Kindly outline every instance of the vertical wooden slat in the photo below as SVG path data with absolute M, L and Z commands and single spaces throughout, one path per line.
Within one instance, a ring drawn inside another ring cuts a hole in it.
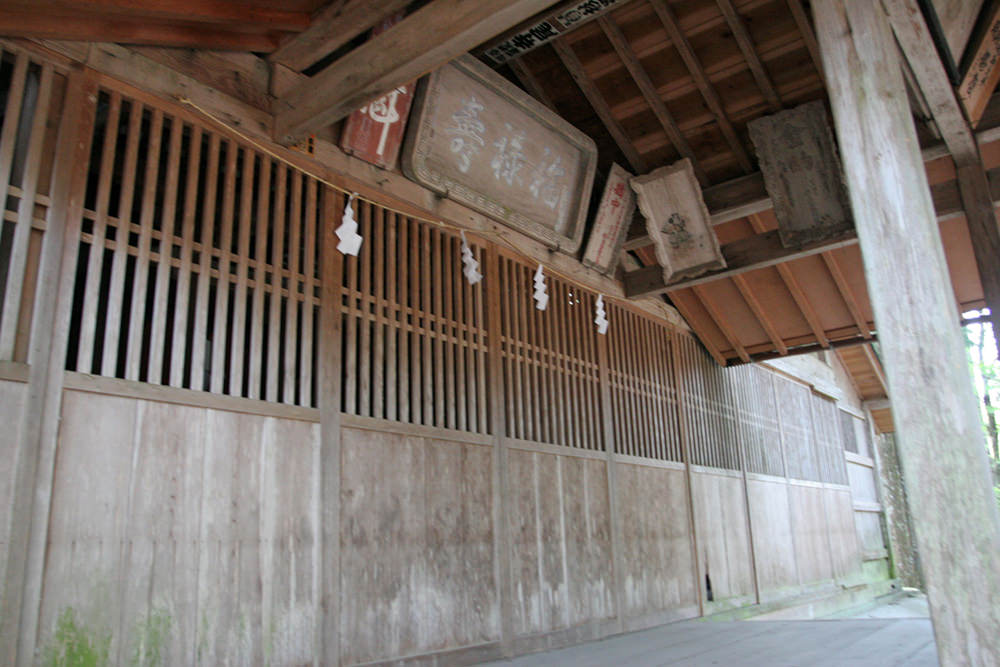
M 561 358 L 562 390 L 561 398 L 563 419 L 567 430 L 570 434 L 573 446 L 586 449 L 588 445 L 584 425 L 584 415 L 575 401 L 575 359 L 571 354 L 569 347 L 571 338 L 579 333 L 573 314 L 580 311 L 580 307 L 569 301 L 579 297 L 569 285 L 564 285 L 564 315 L 560 319 L 557 331 L 557 340 Z
M 449 282 L 452 286 L 452 302 L 454 303 L 452 317 L 455 334 L 455 343 L 454 347 L 456 383 L 455 387 L 457 420 L 455 427 L 461 430 L 467 430 L 469 408 L 467 391 L 467 382 L 464 345 L 468 342 L 468 320 L 465 315 L 464 300 L 464 277 L 460 271 L 460 265 L 456 253 L 458 239 L 454 237 L 449 237 L 449 246 L 448 255 L 451 259 L 451 265 L 449 273 Z
M 266 288 L 267 262 L 267 242 L 270 217 L 271 167 L 273 162 L 268 158 L 261 155 L 257 189 L 255 244 L 254 257 L 255 264 L 254 273 L 254 286 L 250 322 L 251 328 L 248 377 L 248 396 L 252 399 L 261 399 L 262 395 L 263 332 L 266 316 L 264 309 L 264 299 Z M 273 346 L 276 342 L 270 338 L 269 345 Z
M 433 233 L 429 225 L 423 225 L 421 229 L 421 246 L 424 250 L 421 261 L 421 308 L 422 314 L 421 323 L 424 332 L 422 336 L 423 416 L 422 424 L 427 425 L 433 425 L 437 424 L 434 410 L 436 397 L 433 375 L 434 367 L 432 352 L 436 347 L 433 342 L 433 332 L 435 328 L 432 312 L 433 308 L 432 303 L 431 282 L 432 260 L 430 254 L 432 247 Z
M 191 346 L 191 341 L 187 339 L 188 329 L 188 308 L 192 275 L 192 258 L 194 242 L 194 223 L 197 215 L 198 187 L 202 145 L 202 129 L 196 125 L 191 127 L 185 195 L 181 234 L 182 238 L 180 257 L 180 264 L 177 274 L 177 279 L 172 337 L 173 345 L 168 382 L 171 386 L 178 387 L 182 386 L 186 355 Z
M 410 369 L 409 354 L 411 330 L 408 313 L 411 309 L 409 283 L 409 220 L 400 214 L 396 219 L 398 230 L 398 269 L 394 278 L 397 285 L 397 299 L 399 304 L 398 317 L 398 376 L 399 380 L 398 395 L 398 420 L 410 423 Z
M 283 301 L 282 290 L 284 271 L 284 245 L 286 221 L 287 187 L 288 168 L 283 165 L 277 165 L 275 192 L 273 207 L 274 215 L 272 226 L 271 254 L 269 260 L 269 270 L 271 278 L 268 323 L 268 355 L 266 369 L 266 400 L 272 402 L 280 402 L 283 396 L 278 392 L 281 385 L 278 379 L 282 376 L 281 359 L 281 352 L 283 348 L 283 342 L 281 338 L 281 306 Z
M 117 92 L 111 92 L 106 121 L 94 213 L 95 217 L 92 229 L 92 240 L 87 264 L 76 370 L 86 373 L 93 372 L 93 364 L 97 322 L 97 311 L 100 283 L 104 261 L 108 211 L 117 143 L 121 105 L 121 95 Z M 0 179 L 0 189 L 4 182 Z
M 219 244 L 219 269 L 216 290 L 215 308 L 212 337 L 210 385 L 210 390 L 214 393 L 223 393 L 225 389 L 225 356 L 229 336 L 228 325 L 229 290 L 231 271 L 233 229 L 235 225 L 235 188 L 238 146 L 230 140 L 227 145 L 223 197 L 223 209 L 221 219 L 221 240 Z
M 126 337 L 126 364 L 125 379 L 139 380 L 142 346 L 145 333 L 145 323 L 146 299 L 149 271 L 151 243 L 159 177 L 159 167 L 164 116 L 160 109 L 153 109 L 146 155 L 146 168 L 143 187 L 138 248 L 134 266 L 128 327 L 123 333 Z
M 586 306 L 586 293 L 579 296 L 582 304 L 572 305 L 569 309 L 569 315 L 564 332 L 564 346 L 568 361 L 569 385 L 568 396 L 570 415 L 581 447 L 587 449 L 593 449 L 592 434 L 589 427 L 589 418 L 585 404 L 581 400 L 581 382 L 583 369 L 580 363 L 581 356 L 579 348 L 583 332 L 580 322 L 580 313 Z
M 550 341 L 555 353 L 555 364 L 558 382 L 558 394 L 555 398 L 558 407 L 562 444 L 569 446 L 582 447 L 582 441 L 570 415 L 570 401 L 569 388 L 567 383 L 569 370 L 563 340 L 568 323 L 570 306 L 569 301 L 571 291 L 568 285 L 560 281 L 559 286 L 561 305 L 558 318 L 554 317 L 550 319 Z
M 26 154 L 21 183 L 21 193 L 7 270 L 6 286 L 0 318 L 0 359 L 12 359 L 17 335 L 17 320 L 21 307 L 21 299 L 35 207 L 45 134 L 45 124 L 49 114 L 49 104 L 52 92 L 54 72 L 51 65 L 45 64 L 42 68 L 30 129 L 30 137 Z M 6 210 L 6 196 L 0 203 L 0 213 Z M 15 125 L 16 113 L 10 124 Z M 4 180 L 5 188 L 10 175 Z M 4 225 L 0 219 L 0 230 Z
M 397 213 L 384 210 L 384 235 L 386 239 L 384 247 L 385 257 L 385 272 L 380 271 L 385 297 L 384 308 L 380 307 L 380 313 L 384 315 L 385 326 L 379 324 L 379 331 L 385 330 L 384 384 L 385 390 L 385 419 L 396 420 L 398 413 L 398 353 L 397 355 L 400 310 L 397 295 L 398 280 L 397 269 L 398 236 L 397 231 Z
M 409 230 L 409 307 L 411 312 L 410 321 L 411 332 L 410 337 L 410 370 L 411 422 L 418 424 L 426 423 L 423 408 L 421 365 L 421 341 L 427 338 L 428 334 L 420 300 L 420 291 L 421 247 L 419 243 L 422 223 L 407 219 Z M 428 358 L 423 356 L 423 362 L 427 364 Z M 419 333 L 422 328 L 423 334 Z
M 498 294 L 501 323 L 499 330 L 502 338 L 499 349 L 504 353 L 503 366 L 503 391 L 506 409 L 505 433 L 509 436 L 520 437 L 517 427 L 518 421 L 515 411 L 515 403 L 514 374 L 515 366 L 511 318 L 510 295 L 513 285 L 509 273 L 509 261 L 497 253 L 491 253 L 491 257 L 496 255 L 498 263 L 497 272 L 500 283 L 505 287 Z M 490 387 L 495 387 L 496 379 L 494 377 Z
M 180 176 L 180 155 L 182 147 L 183 125 L 181 120 L 174 117 L 171 121 L 171 129 L 168 147 L 168 160 L 161 219 L 160 240 L 155 282 L 155 287 L 149 356 L 149 366 L 147 370 L 147 382 L 158 384 L 170 379 L 163 374 L 164 349 L 166 336 L 168 295 L 175 238 L 180 230 L 177 229 L 177 193 Z M 176 353 L 177 345 L 175 341 L 170 341 Z
M 380 419 L 385 417 L 385 407 L 384 403 L 386 366 L 385 347 L 385 337 L 386 305 L 385 292 L 386 284 L 385 267 L 386 243 L 385 239 L 386 231 L 385 210 L 380 207 L 373 207 L 373 233 L 374 272 L 373 276 L 374 286 L 374 339 L 371 383 L 373 396 L 372 401 L 372 416 Z
M 493 431 L 487 420 L 488 414 L 492 409 L 488 403 L 487 366 L 487 346 L 491 344 L 489 330 L 491 325 L 487 317 L 484 306 L 486 298 L 486 289 L 481 282 L 472 290 L 476 306 L 476 323 L 478 328 L 477 339 L 480 347 L 476 350 L 477 373 L 477 384 L 479 415 L 479 433 L 489 433 Z M 483 273 L 495 271 L 490 267 L 486 266 L 487 259 L 481 246 L 474 246 L 473 249 Z M 490 385 L 496 385 L 495 391 L 500 391 L 499 376 L 495 377 L 490 375 Z M 489 311 L 489 317 L 499 317 L 499 309 Z M 500 349 L 499 343 L 495 348 L 498 354 Z M 495 256 L 490 256 L 489 261 L 493 261 Z M 494 272 L 494 281 L 497 274 Z
M 432 234 L 434 266 L 432 270 L 433 284 L 433 313 L 435 333 L 434 370 L 435 426 L 446 427 L 447 423 L 445 411 L 445 391 L 444 387 L 445 379 L 444 363 L 445 345 L 444 339 L 447 329 L 444 323 L 442 279 L 443 268 L 442 239 L 443 234 L 438 230 L 434 230 Z
M 533 287 L 532 272 L 528 267 L 518 264 L 519 285 L 517 290 L 518 300 L 521 310 L 521 340 L 523 344 L 526 372 L 526 384 L 527 390 L 524 399 L 528 401 L 529 422 L 530 427 L 528 439 L 540 441 L 544 439 L 544 428 L 542 424 L 544 411 L 540 403 L 542 399 L 539 366 L 540 361 L 538 356 L 533 324 L 537 310 L 530 296 Z
M 442 269 L 443 309 L 440 315 L 443 319 L 443 329 L 445 333 L 444 362 L 445 384 L 445 404 L 448 428 L 457 428 L 458 413 L 459 409 L 457 391 L 456 360 L 458 333 L 455 318 L 453 287 L 454 274 L 452 261 L 453 238 L 447 234 L 441 234 L 442 250 Z
M 29 59 L 26 53 L 22 52 L 16 55 L 10 86 L 7 91 L 6 103 L 3 118 L 3 127 L 0 133 L 0 200 L 5 211 L 13 162 L 14 150 L 17 143 L 16 138 L 20 124 L 26 120 L 20 117 L 29 63 Z
M 237 396 L 243 396 L 245 338 L 247 318 L 247 304 L 249 261 L 254 182 L 255 154 L 248 149 L 242 148 L 242 170 L 240 182 L 239 214 L 237 220 L 237 263 L 236 278 L 233 293 L 233 313 L 230 346 L 230 376 L 228 393 Z
M 465 345 L 463 352 L 465 357 L 466 371 L 467 417 L 467 430 L 474 432 L 482 432 L 479 420 L 479 409 L 477 389 L 477 378 L 475 361 L 478 337 L 477 332 L 478 324 L 473 301 L 472 287 L 462 272 L 463 265 L 459 260 L 456 272 L 456 279 L 461 287 L 464 307 L 466 328 L 465 333 Z
M 318 205 L 318 185 L 315 179 L 309 178 L 306 185 L 306 203 L 302 221 L 304 232 L 303 284 L 301 338 L 301 395 L 300 404 L 310 408 L 315 404 L 312 393 L 313 379 L 314 347 L 313 335 L 316 300 L 315 294 L 317 285 L 316 276 L 317 223 L 322 214 Z
M 209 389 L 209 379 L 206 372 L 207 318 L 210 307 L 211 261 L 214 244 L 214 224 L 219 172 L 220 152 L 221 144 L 218 134 L 210 134 L 208 164 L 206 174 L 202 213 L 198 276 L 195 305 L 194 309 L 195 315 L 192 343 L 192 356 L 190 385 L 193 390 Z
M 299 314 L 300 294 L 299 287 L 301 275 L 300 264 L 302 237 L 302 174 L 292 169 L 290 173 L 291 182 L 290 204 L 288 218 L 289 226 L 287 252 L 289 259 L 288 292 L 286 303 L 285 320 L 283 402 L 291 405 L 297 401 L 299 376 L 296 362 L 299 349 Z
M 358 414 L 358 370 L 357 347 L 358 325 L 360 314 L 358 295 L 358 275 L 360 270 L 359 257 L 352 255 L 346 257 L 347 287 L 347 316 L 345 354 L 343 373 L 344 411 L 350 414 Z M 337 206 L 340 213 L 337 223 L 338 227 L 343 214 L 343 207 Z M 359 205 L 351 203 L 357 218 Z

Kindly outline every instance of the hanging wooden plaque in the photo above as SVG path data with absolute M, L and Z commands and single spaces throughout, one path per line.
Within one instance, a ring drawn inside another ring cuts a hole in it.
M 416 87 L 416 81 L 399 87 L 352 113 L 345 122 L 340 145 L 345 152 L 384 169 L 390 170 L 395 168 L 403 138 L 409 112 Z M 373 36 L 386 30 L 403 18 L 401 13 L 393 17 L 385 20 L 373 29 Z
M 750 122 L 747 127 L 756 150 L 767 191 L 771 197 L 782 243 L 786 247 L 796 247 L 845 235 L 853 229 L 853 219 L 826 108 L 823 102 L 817 101 Z
M 580 247 L 596 165 L 597 151 L 594 141 L 471 56 L 462 57 L 436 70 L 419 86 L 401 165 L 408 178 L 565 252 L 575 253 Z
M 710 215 L 702 197 L 701 190 L 689 159 L 684 158 L 670 166 L 657 169 L 649 174 L 631 179 L 631 186 L 636 193 L 639 208 L 646 220 L 647 232 L 653 243 L 657 260 L 663 269 L 663 279 L 666 284 L 682 278 L 695 277 L 707 271 L 725 268 L 726 264 L 720 250 L 718 240 L 711 226 Z
M 617 266 L 619 257 L 635 208 L 635 196 L 629 184 L 630 173 L 617 164 L 613 164 L 606 183 L 582 260 L 583 264 L 606 274 L 612 273 Z

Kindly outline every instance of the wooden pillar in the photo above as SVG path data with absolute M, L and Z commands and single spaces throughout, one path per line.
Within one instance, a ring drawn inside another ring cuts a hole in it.
M 939 656 L 943 665 L 992 665 L 1000 651 L 1000 565 L 1000 519 L 993 495 L 977 407 L 960 331 L 955 301 L 894 43 L 880 3 L 845 0 L 816 0 L 812 6 L 871 298 L 890 387 L 901 461 L 928 592 Z
M 345 199 L 327 187 L 324 192 L 324 213 L 321 228 L 321 287 L 318 362 L 318 405 L 320 412 L 320 445 L 317 464 L 320 476 L 317 498 L 319 523 L 317 575 L 319 579 L 315 593 L 318 597 L 317 618 L 314 629 L 314 644 L 317 664 L 340 665 L 340 606 L 341 546 L 340 542 L 341 424 L 341 356 L 343 255 L 336 249 L 337 239 L 334 232 L 340 223 Z
M 86 170 L 79 167 L 87 164 L 97 99 L 97 82 L 90 71 L 74 69 L 69 73 L 63 114 L 60 123 L 45 235 L 39 261 L 39 272 L 28 357 L 30 368 L 27 398 L 15 461 L 7 463 L 15 469 L 8 565 L 0 600 L 0 663 L 30 666 L 34 661 L 41 601 L 50 507 L 63 387 L 63 380 L 86 178 Z

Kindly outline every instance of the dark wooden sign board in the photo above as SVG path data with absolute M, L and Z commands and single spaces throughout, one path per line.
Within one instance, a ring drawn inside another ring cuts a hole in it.
M 416 87 L 416 82 L 401 86 L 352 113 L 345 122 L 340 145 L 345 152 L 384 169 L 390 170 L 395 168 L 403 138 L 409 112 Z M 403 14 L 399 13 L 376 26 L 372 31 L 373 36 L 386 30 L 403 18 Z
M 635 196 L 629 184 L 630 174 L 618 164 L 613 164 L 605 185 L 601 201 L 596 213 L 584 254 L 581 260 L 583 264 L 606 274 L 614 273 L 635 209 Z
M 824 102 L 818 101 L 754 120 L 748 124 L 749 135 L 755 146 L 767 192 L 771 197 L 782 243 L 787 247 L 795 247 L 845 235 L 854 229 L 853 219 L 827 111 Z
M 403 153 L 402 168 L 408 178 L 567 253 L 576 253 L 581 243 L 598 154 L 594 141 L 474 58 L 466 55 L 431 73 L 419 87 Z

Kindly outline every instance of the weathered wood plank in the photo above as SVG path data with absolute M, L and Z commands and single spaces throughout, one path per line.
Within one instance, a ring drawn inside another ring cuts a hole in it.
M 275 134 L 280 143 L 292 144 L 300 137 L 339 120 L 371 100 L 444 64 L 478 44 L 552 4 L 554 0 L 504 0 L 488 4 L 470 3 L 459 0 L 436 0 L 418 10 L 390 29 L 359 46 L 283 97 L 276 103 Z M 431 31 L 435 36 L 434 43 L 428 49 L 427 35 Z
M 1000 624 L 1000 575 L 991 556 L 1000 549 L 1000 517 L 990 488 L 987 456 L 981 444 L 981 425 L 970 378 L 941 241 L 888 26 L 880 9 L 874 4 L 819 0 L 813 6 L 827 71 L 837 133 L 843 153 L 853 210 L 863 212 L 856 220 L 874 314 L 877 318 L 888 383 L 894 388 L 893 407 L 910 500 L 939 652 L 943 664 L 988 664 L 1000 651 L 1000 641 L 993 629 Z M 947 419 L 940 419 L 941 397 L 948 396 Z M 862 90 L 881 90 L 881 95 L 861 95 Z M 943 447 L 950 453 L 945 463 L 940 456 Z M 892 188 L 872 188 L 879 183 L 893 184 Z M 930 344 L 936 354 L 923 354 Z

